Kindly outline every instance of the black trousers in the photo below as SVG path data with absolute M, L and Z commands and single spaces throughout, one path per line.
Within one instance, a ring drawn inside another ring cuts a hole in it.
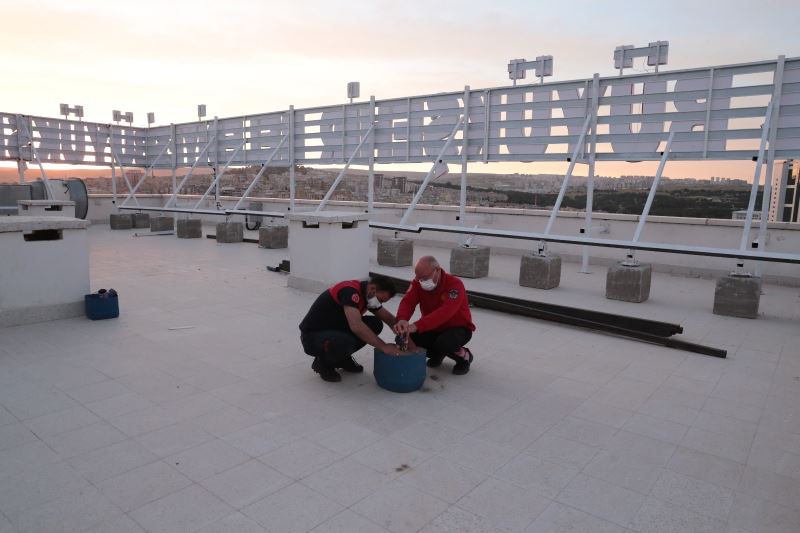
M 428 358 L 435 357 L 446 356 L 458 361 L 462 360 L 455 355 L 461 347 L 468 343 L 472 336 L 472 332 L 469 329 L 461 327 L 457 327 L 439 331 L 435 331 L 420 333 L 416 332 L 411 334 L 411 338 L 416 345 L 426 349 Z
M 305 332 L 301 333 L 301 343 L 306 354 L 319 358 L 324 365 L 333 368 L 340 368 L 349 358 L 352 354 L 365 346 L 365 342 L 360 339 L 351 330 L 320 330 L 322 331 Z M 383 323 L 377 316 L 365 316 L 361 320 L 378 336 L 383 328 Z

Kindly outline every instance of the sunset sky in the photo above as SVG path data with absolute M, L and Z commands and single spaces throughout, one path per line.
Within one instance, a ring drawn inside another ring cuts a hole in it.
M 658 39 L 670 41 L 669 69 L 727 64 L 800 55 L 795 1 L 673 1 L 669 2 L 577 1 L 375 1 L 367 2 L 305 1 L 279 2 L 234 0 L 218 1 L 0 0 L 4 24 L 0 36 L 0 111 L 57 116 L 59 102 L 85 105 L 86 120 L 110 121 L 112 108 L 134 112 L 137 125 L 145 125 L 147 111 L 155 111 L 157 124 L 194 120 L 198 103 L 206 103 L 209 116 L 227 116 L 344 102 L 347 81 L 360 80 L 362 97 L 384 98 L 456 90 L 467 84 L 474 88 L 508 85 L 506 65 L 510 58 L 552 54 L 556 60 L 553 81 L 614 74 L 612 52 L 620 43 L 641 46 Z M 675 177 L 752 177 L 753 163 L 672 163 L 666 174 Z M 553 172 L 563 167 L 553 164 L 476 165 L 475 171 Z M 601 175 L 652 173 L 654 165 L 608 164 L 597 169 Z

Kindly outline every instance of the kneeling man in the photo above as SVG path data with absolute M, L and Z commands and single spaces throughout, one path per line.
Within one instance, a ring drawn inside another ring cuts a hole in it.
M 397 321 L 393 329 L 400 336 L 409 336 L 409 350 L 413 350 L 414 346 L 420 346 L 427 349 L 428 367 L 438 367 L 446 356 L 456 361 L 452 374 L 461 375 L 468 373 L 474 355 L 464 346 L 471 338 L 475 327 L 472 320 L 465 288 L 462 281 L 457 277 L 445 272 L 433 256 L 420 257 L 415 266 L 415 277 L 400 304 L 397 313 Z M 420 306 L 421 318 L 413 323 L 408 323 L 418 305 Z
M 363 367 L 353 359 L 352 354 L 367 344 L 377 348 L 390 355 L 397 355 L 401 353 L 397 345 L 384 343 L 378 336 L 382 330 L 384 322 L 391 327 L 396 321 L 395 316 L 381 306 L 397 293 L 392 281 L 382 277 L 374 277 L 367 281 L 351 280 L 338 283 L 319 295 L 300 324 L 301 340 L 305 353 L 314 357 L 312 368 L 324 381 L 335 382 L 342 381 L 337 368 L 350 372 L 358 373 L 363 371 Z M 368 309 L 374 316 L 363 316 Z

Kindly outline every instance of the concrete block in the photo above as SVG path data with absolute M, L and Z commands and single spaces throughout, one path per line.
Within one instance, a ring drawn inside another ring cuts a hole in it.
M 110 225 L 110 229 L 115 230 L 120 230 L 133 229 L 133 214 L 123 213 L 118 214 L 111 214 L 109 220 Z
M 713 314 L 746 318 L 757 318 L 762 285 L 761 277 L 730 274 L 717 280 L 713 308 Z
M 621 263 L 612 266 L 608 269 L 606 283 L 606 298 L 611 299 L 636 303 L 640 303 L 648 299 L 651 285 L 652 265 L 646 264 L 626 265 Z
M 409 240 L 390 238 L 392 239 L 378 239 L 377 250 L 377 260 L 379 265 L 394 267 L 400 267 L 411 266 L 413 261 L 413 241 Z
M 152 232 L 163 231 L 174 231 L 175 227 L 175 218 L 170 216 L 159 216 L 155 217 L 150 217 L 150 229 Z
M 147 213 L 133 213 L 133 228 L 150 228 L 150 215 Z
M 456 276 L 468 278 L 479 278 L 488 277 L 490 257 L 490 247 L 467 247 L 459 246 L 451 250 L 450 263 L 450 272 Z
M 243 236 L 244 226 L 242 222 L 225 222 L 216 224 L 216 241 L 219 243 L 236 243 L 243 242 L 244 234 Z
M 177 222 L 177 237 L 185 239 L 202 238 L 202 221 L 199 219 L 179 219 Z
M 561 257 L 557 255 L 551 255 L 543 256 L 536 254 L 528 254 L 521 257 L 519 277 L 519 285 L 521 286 L 542 289 L 552 289 L 559 286 L 561 273 Z
M 259 246 L 263 248 L 272 249 L 282 249 L 288 247 L 288 240 L 289 230 L 288 226 L 268 226 L 259 228 Z

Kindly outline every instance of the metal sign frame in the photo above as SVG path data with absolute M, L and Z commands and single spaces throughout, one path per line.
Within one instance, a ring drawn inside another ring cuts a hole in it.
M 752 160 L 756 162 L 753 187 L 741 242 L 752 245 L 747 257 L 762 254 L 767 218 L 762 216 L 758 242 L 749 242 L 755 196 L 765 166 L 769 170 L 775 160 L 800 158 L 800 58 L 781 58 L 749 63 L 631 75 L 472 90 L 351 103 L 258 114 L 144 128 L 0 113 L 0 160 L 17 161 L 20 167 L 34 159 L 41 163 L 112 166 L 158 169 L 210 165 L 215 169 L 213 186 L 220 179 L 219 161 L 227 161 L 226 166 L 260 165 L 290 167 L 290 210 L 295 210 L 295 164 L 354 164 L 370 166 L 368 211 L 373 207 L 373 165 L 399 163 L 462 163 L 462 176 L 468 162 L 560 162 L 589 164 L 589 192 L 592 184 L 595 161 L 659 161 L 660 172 L 668 160 Z M 591 192 L 588 193 L 586 216 L 587 245 L 612 245 L 591 237 Z M 557 202 L 544 234 L 530 234 L 531 238 L 557 240 L 550 232 L 558 207 Z M 175 185 L 164 210 L 174 209 L 180 186 Z M 413 230 L 407 223 L 418 197 L 403 217 L 403 227 Z M 464 214 L 466 183 L 462 178 L 461 210 Z M 455 230 L 478 235 L 462 223 Z M 135 190 L 123 202 L 136 201 Z M 636 246 L 642 229 L 637 227 Z M 125 205 L 122 209 L 142 209 Z M 232 212 L 218 208 L 220 214 Z

